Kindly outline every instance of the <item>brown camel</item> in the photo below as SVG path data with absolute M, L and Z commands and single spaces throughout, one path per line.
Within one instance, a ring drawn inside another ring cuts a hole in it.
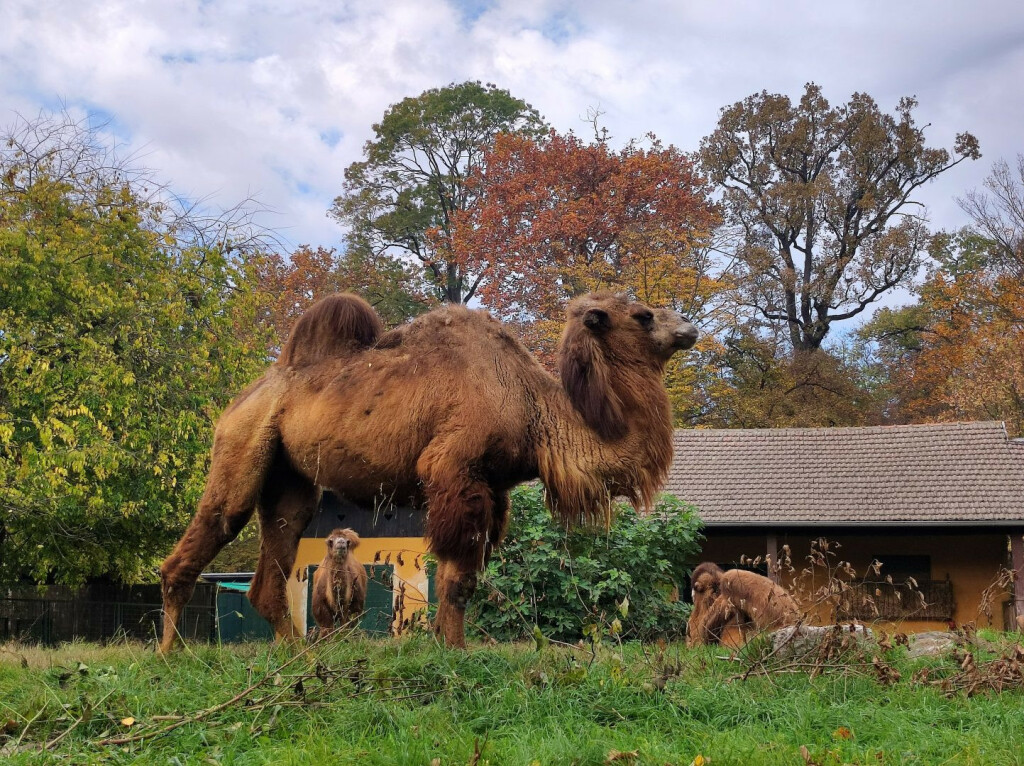
M 323 636 L 332 632 L 336 624 L 344 628 L 353 626 L 363 611 L 366 598 L 368 578 L 364 567 L 356 558 L 353 551 L 360 541 L 358 534 L 350 528 L 332 530 L 326 540 L 326 553 L 314 576 L 312 603 L 312 614 Z
M 687 642 L 689 646 L 720 643 L 724 628 L 735 619 L 742 629 L 751 624 L 758 630 L 772 630 L 797 623 L 801 617 L 799 606 L 788 592 L 769 578 L 753 572 L 737 569 L 725 571 L 712 562 L 703 562 L 695 568 L 691 577 L 693 602 L 693 608 L 687 627 Z
M 437 560 L 438 609 L 435 628 L 448 645 L 464 646 L 464 611 L 480 570 L 504 535 L 512 486 L 539 477 L 546 487 L 548 506 L 564 521 L 607 519 L 612 497 L 625 496 L 636 506 L 650 506 L 671 462 L 671 410 L 663 382 L 664 365 L 675 352 L 693 346 L 698 330 L 673 310 L 649 308 L 608 292 L 580 297 L 570 304 L 557 358 L 561 381 L 548 374 L 518 340 L 485 312 L 447 305 L 382 335 L 379 320 L 367 303 L 352 295 L 333 296 L 317 303 L 299 319 L 277 362 L 226 409 L 217 425 L 207 485 L 194 519 L 161 569 L 165 615 L 161 651 L 171 650 L 176 638 L 176 623 L 202 569 L 259 508 L 262 536 L 260 558 L 248 597 L 281 637 L 295 635 L 287 612 L 286 581 L 294 563 L 298 540 L 314 511 L 321 486 L 367 506 L 383 498 L 427 509 L 426 537 Z

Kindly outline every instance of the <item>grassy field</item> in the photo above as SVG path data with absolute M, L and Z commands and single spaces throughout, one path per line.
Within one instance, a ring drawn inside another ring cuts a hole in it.
M 19 646 L 0 646 L 0 761 L 13 763 L 252 764 L 701 764 L 1024 764 L 1024 701 L 1011 660 L 998 667 L 1013 689 L 966 694 L 964 656 L 909 661 L 903 648 L 872 651 L 885 662 L 826 666 L 776 665 L 776 673 L 736 677 L 757 665 L 722 650 L 628 645 L 597 654 L 560 646 L 477 645 L 464 652 L 443 649 L 428 635 L 395 640 L 350 639 L 306 647 L 273 649 L 265 645 L 194 646 L 165 660 L 137 643 L 106 647 L 78 643 L 51 650 Z M 1014 649 L 1007 643 L 972 653 L 971 660 L 985 672 L 985 659 Z

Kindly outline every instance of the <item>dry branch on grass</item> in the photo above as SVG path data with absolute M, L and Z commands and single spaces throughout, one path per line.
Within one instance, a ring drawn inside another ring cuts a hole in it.
M 241 691 L 220 703 L 191 713 L 151 715 L 147 719 L 123 718 L 101 708 L 112 691 L 94 703 L 84 701 L 82 710 L 69 725 L 42 745 L 43 750 L 53 750 L 79 727 L 101 717 L 131 728 L 131 733 L 123 736 L 104 736 L 93 743 L 98 747 L 121 746 L 152 740 L 191 724 L 204 723 L 209 727 L 226 724 L 217 717 L 233 710 L 253 715 L 250 728 L 255 733 L 271 727 L 282 710 L 289 707 L 324 707 L 349 699 L 381 695 L 394 702 L 432 696 L 440 690 L 426 680 L 384 677 L 368 673 L 368 659 L 357 659 L 339 667 L 331 667 L 319 654 L 328 642 L 319 640 L 309 644 L 292 657 L 259 674 Z M 45 705 L 21 730 L 14 743 L 6 746 L 4 752 L 11 753 L 20 748 L 32 729 L 55 719 L 45 717 Z M 259 724 L 259 718 L 266 710 L 271 712 L 266 724 Z
M 374 677 L 369 681 L 364 677 L 368 660 L 362 659 L 341 668 L 331 668 L 317 660 L 312 669 L 285 677 L 281 672 L 307 654 L 311 646 L 288 661 L 264 674 L 259 680 L 223 703 L 191 714 L 183 715 L 168 725 L 125 737 L 107 738 L 96 742 L 98 746 L 122 745 L 158 737 L 188 724 L 204 721 L 216 714 L 234 707 L 258 714 L 271 709 L 271 723 L 284 707 L 314 708 L 335 704 L 341 699 L 351 699 L 385 693 L 390 701 L 400 701 L 434 695 L 437 689 L 420 680 Z M 355 690 L 339 695 L 329 694 L 339 682 L 349 682 Z M 158 716 L 151 720 L 169 720 L 169 716 Z M 255 720 L 252 729 L 257 729 Z M 264 689 L 262 694 L 255 693 Z
M 987 662 L 978 662 L 974 652 L 955 649 L 952 655 L 960 668 L 950 676 L 943 678 L 932 678 L 935 669 L 925 668 L 915 674 L 914 680 L 920 683 L 926 683 L 939 687 L 948 697 L 962 694 L 968 697 L 987 692 L 1024 691 L 1024 647 L 1019 643 L 1004 650 L 1000 656 Z

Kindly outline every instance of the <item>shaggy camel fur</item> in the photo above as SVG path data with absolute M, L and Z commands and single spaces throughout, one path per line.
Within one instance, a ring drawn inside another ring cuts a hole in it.
M 742 570 L 724 571 L 713 562 L 703 562 L 695 568 L 692 575 L 693 610 L 687 625 L 687 642 L 689 646 L 720 643 L 724 627 L 735 618 L 742 629 L 751 623 L 757 630 L 772 630 L 797 623 L 801 617 L 799 606 L 786 590 L 768 578 L 753 572 Z
M 365 568 L 351 553 L 360 541 L 359 535 L 350 528 L 332 530 L 326 540 L 326 554 L 314 575 L 312 606 L 313 616 L 321 631 L 332 631 L 336 624 L 344 627 L 355 621 L 363 612 L 367 590 L 367 576 Z
M 511 487 L 539 476 L 546 488 L 549 508 L 565 521 L 607 519 L 612 497 L 625 496 L 637 506 L 650 506 L 671 462 L 671 410 L 663 382 L 664 365 L 675 352 L 693 346 L 698 330 L 673 310 L 652 308 L 609 293 L 586 295 L 571 302 L 559 350 L 560 381 L 548 374 L 517 339 L 485 312 L 447 305 L 378 337 L 380 321 L 365 301 L 347 294 L 318 301 L 299 321 L 276 363 L 227 408 L 217 425 L 207 486 L 193 521 L 161 569 L 165 616 L 161 652 L 171 650 L 176 639 L 176 623 L 203 567 L 239 532 L 257 506 L 261 515 L 261 555 L 249 594 L 253 604 L 282 637 L 294 634 L 287 612 L 286 581 L 294 562 L 299 537 L 314 512 L 321 486 L 369 507 L 382 499 L 427 509 L 426 536 L 437 561 L 438 611 L 434 628 L 449 645 L 464 646 L 464 611 L 479 572 L 505 533 Z

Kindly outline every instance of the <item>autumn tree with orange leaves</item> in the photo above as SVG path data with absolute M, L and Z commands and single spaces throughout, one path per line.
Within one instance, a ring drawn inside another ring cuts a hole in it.
M 1004 421 L 1011 435 L 1024 435 L 1024 276 L 1024 157 L 1018 155 L 1016 175 L 1005 160 L 997 160 L 982 189 L 971 191 L 958 201 L 974 224 L 954 234 L 936 236 L 932 252 L 935 264 L 919 291 L 919 303 L 905 308 L 881 311 L 861 330 L 864 337 L 877 345 L 877 367 L 887 393 L 887 417 L 896 422 L 909 422 L 983 419 Z
M 332 248 L 301 246 L 286 259 L 277 254 L 266 254 L 253 259 L 250 266 L 263 304 L 259 313 L 272 329 L 271 336 L 281 343 L 287 336 L 295 320 L 317 299 L 336 292 L 354 292 L 368 301 L 377 310 L 386 326 L 393 326 L 427 310 L 434 302 L 424 293 L 418 271 L 400 259 L 384 254 L 374 254 L 352 246 L 342 254 Z
M 652 137 L 643 145 L 635 140 L 616 152 L 602 141 L 586 144 L 575 135 L 552 132 L 543 141 L 526 135 L 500 135 L 471 182 L 476 194 L 473 204 L 456 216 L 452 239 L 455 255 L 468 269 L 484 275 L 478 293 L 482 302 L 502 318 L 523 325 L 529 339 L 542 351 L 548 351 L 560 328 L 566 303 L 578 294 L 601 289 L 623 290 L 636 299 L 656 305 L 671 306 L 697 319 L 720 288 L 706 247 L 720 218 L 708 198 L 708 187 L 688 156 Z
M 878 344 L 878 362 L 887 378 L 888 404 L 887 418 L 894 423 L 969 420 L 1004 420 L 1011 435 L 1024 435 L 1024 286 L 1019 279 L 999 268 L 1000 254 L 986 238 L 967 230 L 937 238 L 934 254 L 937 264 L 919 290 L 920 303 L 906 308 L 881 310 L 863 330 L 864 335 Z

